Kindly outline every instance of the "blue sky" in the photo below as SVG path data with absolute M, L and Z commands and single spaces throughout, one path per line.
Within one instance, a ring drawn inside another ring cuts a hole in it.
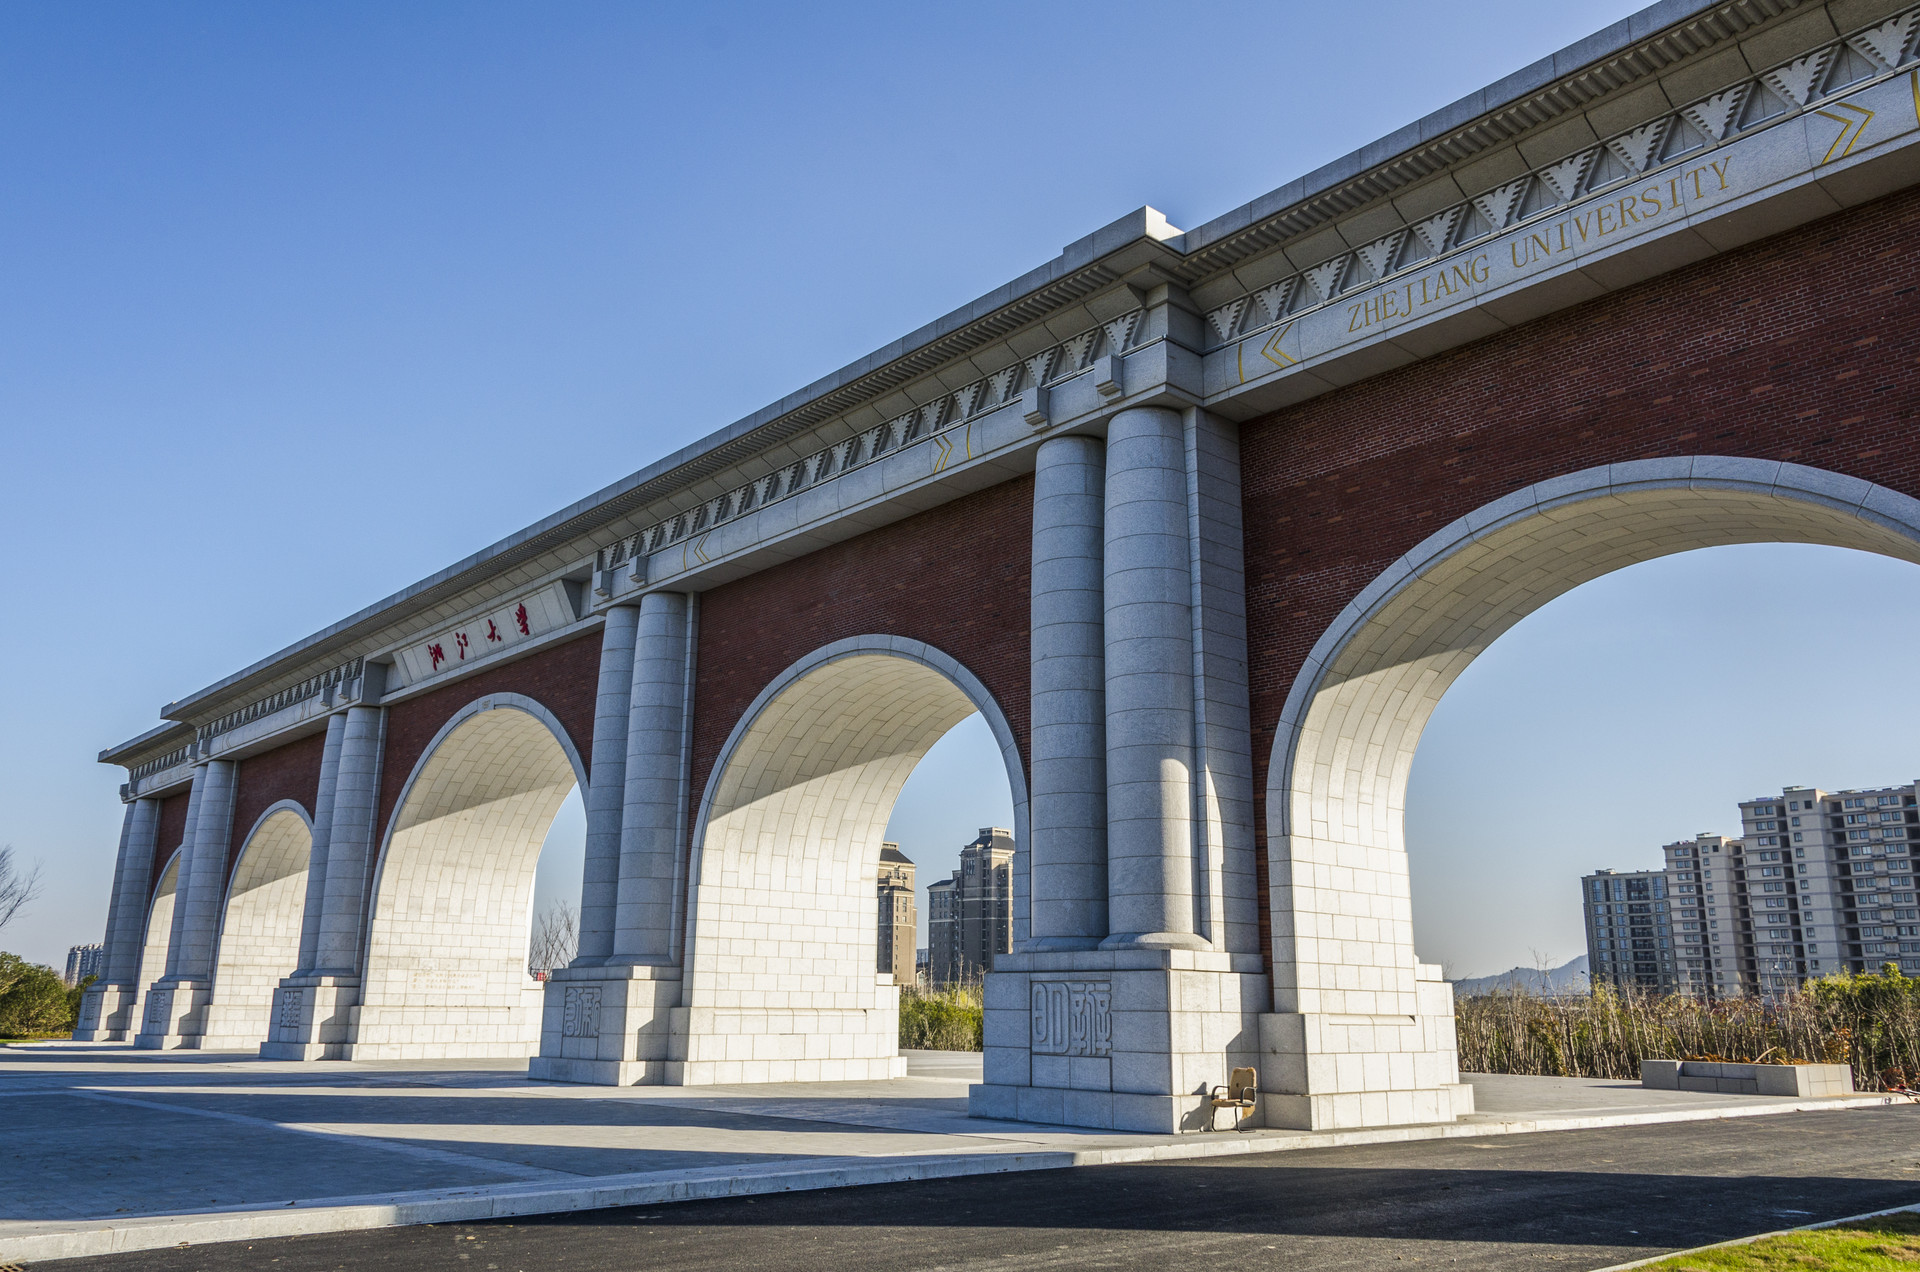
M 45 864 L 47 895 L 0 943 L 49 962 L 100 931 L 120 809 L 96 750 L 152 726 L 158 708 L 974 298 L 1143 202 L 1195 225 L 1622 16 L 1633 6 L 1485 2 L 1473 6 L 1242 4 L 737 5 L 16 5 L 0 9 L 0 563 L 9 620 L 1 624 L 0 841 Z M 1908 641 L 1917 607 L 1910 567 L 1855 559 L 1834 567 L 1874 601 L 1845 625 L 1754 603 L 1752 588 L 1811 549 L 1750 549 L 1649 566 L 1591 585 L 1531 619 L 1476 665 L 1441 708 L 1415 773 L 1410 826 L 1424 951 L 1469 973 L 1576 950 L 1570 879 L 1595 864 L 1651 861 L 1658 842 L 1730 821 L 1733 800 L 1789 780 L 1838 784 L 1910 778 Z M 988 752 L 961 735 L 912 786 L 895 826 L 930 876 L 1006 804 Z M 1875 706 L 1845 710 L 1768 682 L 1804 657 L 1834 658 L 1874 682 Z M 1512 880 L 1488 885 L 1484 865 L 1520 865 Z

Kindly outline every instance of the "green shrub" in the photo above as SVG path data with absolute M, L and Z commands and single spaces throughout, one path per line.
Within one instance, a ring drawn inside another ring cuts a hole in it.
M 80 990 L 70 990 L 51 968 L 30 963 L 16 955 L 0 951 L 0 1037 L 34 1037 L 70 1033 L 76 1018 Z
M 903 987 L 901 993 L 899 1027 L 899 1046 L 904 1049 L 964 1051 L 981 1051 L 983 1047 L 983 1006 L 981 985 L 971 984 L 953 986 L 938 990 L 924 990 L 910 986 Z

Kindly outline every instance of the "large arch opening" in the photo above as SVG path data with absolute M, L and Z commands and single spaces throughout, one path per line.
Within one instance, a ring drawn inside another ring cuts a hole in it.
M 688 1033 L 682 1082 L 703 1083 L 876 1079 L 905 1073 L 897 1048 L 899 986 L 876 966 L 878 867 L 889 818 L 910 773 L 937 741 L 977 711 L 999 744 L 1014 807 L 1013 924 L 1015 939 L 1024 938 L 1026 797 L 1021 764 L 1005 716 L 977 678 L 948 656 L 919 642 L 869 636 L 828 646 L 787 669 L 752 705 L 719 755 L 697 822 L 687 946 Z
M 1838 928 L 1880 922 L 1842 895 L 1838 853 L 1815 831 L 1785 846 L 1790 888 L 1773 881 L 1765 842 L 1741 845 L 1743 869 L 1760 853 L 1761 882 L 1746 882 L 1755 940 L 1746 941 L 1737 896 L 1714 897 L 1715 880 L 1682 883 L 1679 858 L 1698 855 L 1701 836 L 1738 838 L 1754 800 L 1786 799 L 1796 819 L 1806 810 L 1786 789 L 1812 784 L 1835 795 L 1910 783 L 1915 776 L 1911 721 L 1920 717 L 1920 681 L 1912 676 L 1913 631 L 1920 630 L 1920 565 L 1878 554 L 1810 544 L 1760 543 L 1702 549 L 1640 563 L 1581 585 L 1528 615 L 1468 666 L 1442 699 L 1425 729 L 1408 785 L 1406 821 L 1416 946 L 1466 996 L 1496 985 L 1548 986 L 1569 992 L 1622 981 L 1651 993 L 1785 993 L 1809 978 L 1885 960 Z M 1649 932 L 1601 932 L 1636 906 L 1600 904 L 1575 882 L 1602 869 L 1667 873 L 1633 884 L 1670 897 Z M 1897 955 L 1910 975 L 1920 971 L 1920 943 L 1896 929 Z M 1791 909 L 1783 938 L 1761 937 L 1775 907 Z M 1889 871 L 1899 863 L 1878 855 L 1847 865 Z M 1912 914 L 1890 916 L 1911 930 Z
M 558 721 L 541 704 L 519 695 L 496 695 L 463 708 L 431 742 L 409 778 L 387 832 L 374 885 L 359 1020 L 350 1056 L 357 1059 L 524 1057 L 539 1049 L 542 985 L 529 972 L 529 940 L 536 869 L 549 830 L 568 795 L 586 778 L 583 764 Z
M 1920 563 L 1920 502 L 1866 482 L 1795 465 L 1753 460 L 1704 457 L 1639 462 L 1589 470 L 1516 492 L 1435 533 L 1363 591 L 1318 642 L 1293 687 L 1279 722 L 1267 785 L 1276 1011 L 1306 1013 L 1416 1013 L 1417 979 L 1404 829 L 1405 795 L 1416 748 L 1440 698 L 1474 659 L 1522 618 L 1576 586 L 1632 564 L 1699 548 L 1762 542 L 1795 542 L 1856 549 Z
M 273 993 L 280 980 L 297 970 L 312 836 L 310 818 L 298 804 L 284 800 L 267 811 L 249 833 L 233 870 L 222 912 L 205 1036 L 201 1044 L 204 1049 L 255 1051 L 268 1035 Z

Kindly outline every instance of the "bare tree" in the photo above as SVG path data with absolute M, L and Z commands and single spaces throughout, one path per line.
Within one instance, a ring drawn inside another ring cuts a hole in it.
M 11 845 L 0 846 L 0 929 L 4 927 L 22 909 L 40 895 L 41 889 L 39 865 L 25 872 L 16 864 L 15 851 Z
M 538 918 L 531 935 L 529 958 L 529 973 L 537 975 L 567 966 L 576 956 L 578 944 L 577 910 L 562 900 L 551 906 Z

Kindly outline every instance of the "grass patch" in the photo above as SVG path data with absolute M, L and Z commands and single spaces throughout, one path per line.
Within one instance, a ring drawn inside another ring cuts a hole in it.
M 1920 1214 L 1908 1212 L 1868 1219 L 1821 1229 L 1770 1237 L 1750 1244 L 1677 1256 L 1647 1266 L 1648 1271 L 1677 1272 L 1911 1272 L 1920 1267 Z

